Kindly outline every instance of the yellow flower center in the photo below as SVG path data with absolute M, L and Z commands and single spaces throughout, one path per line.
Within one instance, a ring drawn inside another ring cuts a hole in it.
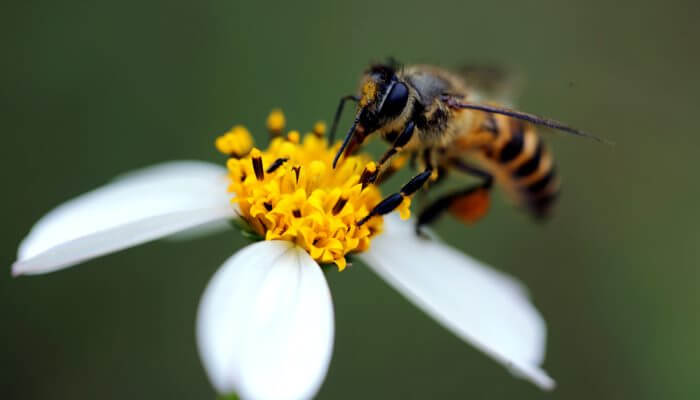
M 347 263 L 345 256 L 349 253 L 365 251 L 369 248 L 371 238 L 381 231 L 383 222 L 381 217 L 374 217 L 359 227 L 356 222 L 368 215 L 371 209 L 381 201 L 381 193 L 375 185 L 368 183 L 369 177 L 377 168 L 367 155 L 355 155 L 347 157 L 333 169 L 332 162 L 339 145 L 329 146 L 324 136 L 325 124 L 317 123 L 312 131 L 302 138 L 298 131 L 290 131 L 286 137 L 280 136 L 274 137 L 266 150 L 251 148 L 252 140 L 248 131 L 241 127 L 235 127 L 216 141 L 217 149 L 231 157 L 227 163 L 230 179 L 229 191 L 235 194 L 233 200 L 239 207 L 241 216 L 256 233 L 268 240 L 290 240 L 309 252 L 312 258 L 322 264 L 335 263 L 341 271 Z M 278 111 L 273 111 L 274 116 L 268 119 L 268 128 L 273 135 L 279 135 L 283 129 L 284 116 Z M 410 199 L 406 199 L 399 208 L 402 217 L 407 218 L 409 214 Z

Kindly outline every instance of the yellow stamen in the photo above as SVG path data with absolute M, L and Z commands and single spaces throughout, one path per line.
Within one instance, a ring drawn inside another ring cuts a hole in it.
M 282 131 L 283 131 L 285 127 L 286 121 L 285 117 L 281 110 L 275 108 L 269 115 L 267 119 L 266 124 L 267 128 L 271 134 L 276 135 L 280 135 Z
M 223 135 L 217 138 L 215 145 L 218 150 L 223 153 L 230 156 L 239 158 L 249 153 L 253 145 L 253 141 L 249 132 L 244 126 L 236 125 Z
M 371 239 L 382 230 L 383 221 L 382 217 L 373 217 L 365 224 L 358 227 L 357 222 L 369 214 L 370 210 L 381 201 L 381 194 L 375 185 L 360 182 L 364 171 L 376 172 L 376 164 L 365 155 L 354 155 L 346 157 L 335 169 L 331 165 L 339 145 L 329 147 L 325 139 L 311 132 L 301 139 L 298 132 L 292 131 L 285 137 L 279 136 L 272 139 L 267 149 L 261 150 L 253 148 L 248 155 L 239 159 L 231 158 L 227 163 L 230 180 L 229 190 L 235 194 L 233 201 L 238 204 L 242 218 L 249 223 L 251 229 L 267 240 L 289 240 L 304 248 L 318 263 L 335 263 L 341 271 L 347 264 L 346 257 L 349 253 L 365 251 L 369 247 Z M 399 208 L 403 217 L 408 210 L 410 200 L 405 200 Z
M 298 144 L 300 141 L 300 135 L 298 131 L 290 131 L 287 136 L 288 140 L 293 143 Z
M 319 121 L 315 123 L 313 128 L 313 132 L 316 136 L 320 137 L 324 136 L 327 128 L 325 123 L 323 121 Z
M 411 217 L 410 216 L 410 212 L 411 198 L 407 196 L 397 208 L 396 210 L 399 212 L 400 217 L 402 220 L 406 220 Z

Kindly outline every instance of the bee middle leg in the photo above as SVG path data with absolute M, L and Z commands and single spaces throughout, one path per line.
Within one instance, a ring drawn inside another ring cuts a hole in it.
M 413 121 L 409 121 L 401 132 L 394 141 L 392 145 L 383 155 L 377 163 L 377 168 L 375 173 L 370 180 L 371 183 L 377 183 L 377 181 L 385 181 L 388 177 L 383 176 L 387 173 L 392 174 L 396 171 L 391 171 L 391 163 L 389 168 L 385 168 L 385 164 L 394 158 L 394 156 L 402 151 L 404 146 L 409 142 L 413 135 L 415 127 L 415 123 Z
M 482 179 L 482 182 L 468 186 L 466 188 L 449 193 L 437 199 L 424 208 L 420 213 L 416 225 L 416 233 L 421 236 L 421 227 L 429 224 L 437 220 L 444 212 L 449 210 L 451 213 L 464 222 L 471 223 L 475 222 L 484 216 L 488 210 L 490 201 L 490 190 L 493 184 L 493 176 L 488 172 L 458 160 L 453 165 L 458 169 L 464 172 Z

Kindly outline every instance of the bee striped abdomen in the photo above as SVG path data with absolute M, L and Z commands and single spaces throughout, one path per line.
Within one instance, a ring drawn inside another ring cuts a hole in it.
M 487 152 L 488 156 L 499 165 L 502 170 L 500 175 L 507 177 L 505 184 L 514 186 L 514 192 L 519 194 L 519 198 L 536 217 L 543 217 L 547 215 L 558 193 L 559 184 L 553 159 L 551 154 L 533 126 L 522 121 L 505 117 L 496 116 L 496 118 L 491 119 L 490 124 L 495 124 L 496 137 L 491 147 Z

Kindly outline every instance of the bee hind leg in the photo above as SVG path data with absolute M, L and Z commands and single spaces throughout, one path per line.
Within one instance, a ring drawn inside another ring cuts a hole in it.
M 471 185 L 464 189 L 449 193 L 437 199 L 424 208 L 419 215 L 415 228 L 418 235 L 422 237 L 421 227 L 434 222 L 446 211 L 450 211 L 455 217 L 468 224 L 474 223 L 486 215 L 489 208 L 490 200 L 490 191 L 492 187 L 493 180 L 492 175 L 487 172 L 457 160 L 453 165 L 458 169 L 466 173 L 482 178 L 482 182 Z
M 415 228 L 418 235 L 423 236 L 421 229 L 424 226 L 434 222 L 446 211 L 450 211 L 455 217 L 468 224 L 474 223 L 486 215 L 489 208 L 490 200 L 490 187 L 483 184 L 473 185 L 463 190 L 450 193 L 437 199 L 422 210 L 418 217 Z

